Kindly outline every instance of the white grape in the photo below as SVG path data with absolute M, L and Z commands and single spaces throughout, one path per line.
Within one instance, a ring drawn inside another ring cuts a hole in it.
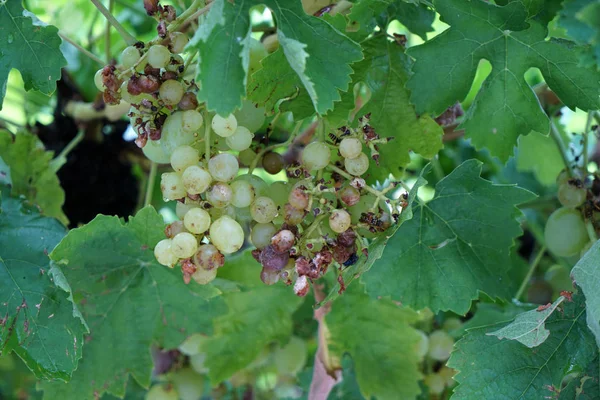
M 194 195 L 204 193 L 208 188 L 212 182 L 212 178 L 210 173 L 200 166 L 195 165 L 189 167 L 183 172 L 182 179 L 183 185 L 187 193 Z
M 233 114 L 231 114 L 226 117 L 222 117 L 217 114 L 213 118 L 211 124 L 213 131 L 218 135 L 222 137 L 228 137 L 234 134 L 238 126 L 237 120 Z
M 438 395 L 442 394 L 445 388 L 446 382 L 445 378 L 440 375 L 436 373 L 432 373 L 427 375 L 424 379 L 424 384 L 428 387 L 429 393 L 434 395 Z
M 261 223 L 267 223 L 272 221 L 277 215 L 277 207 L 274 202 L 271 198 L 264 196 L 256 198 L 252 204 L 250 209 L 252 217 L 256 222 Z
M 190 166 L 199 164 L 200 158 L 198 151 L 190 146 L 184 145 L 176 148 L 171 155 L 170 159 L 171 165 L 175 171 L 181 173 Z
M 347 158 L 356 158 L 361 154 L 362 150 L 362 144 L 359 139 L 355 138 L 344 138 L 339 144 L 339 150 L 342 157 Z
M 126 70 L 132 67 L 138 62 L 141 57 L 139 50 L 134 46 L 129 46 L 125 48 L 121 54 L 121 64 Z
M 329 218 L 329 225 L 332 230 L 337 233 L 342 233 L 349 229 L 351 224 L 351 216 L 347 211 L 340 209 L 337 210 L 333 210 Z
M 173 105 L 178 104 L 181 100 L 185 92 L 183 85 L 178 81 L 173 79 L 169 79 L 162 83 L 159 89 L 159 98 L 167 105 Z
M 185 145 L 189 145 L 193 143 L 195 139 L 194 135 L 184 131 L 182 128 L 183 124 L 183 112 L 175 112 L 165 119 L 162 129 L 162 133 L 160 141 L 161 145 L 163 148 L 164 152 L 170 156 L 177 147 Z
M 232 188 L 228 184 L 221 182 L 217 182 L 210 188 L 206 194 L 206 198 L 209 203 L 214 207 L 219 208 L 223 208 L 227 206 L 231 201 L 233 194 Z
M 242 247 L 244 240 L 244 233 L 242 227 L 235 220 L 228 216 L 223 216 L 211 224 L 210 231 L 210 235 L 211 243 L 224 254 L 230 254 L 236 252 Z
M 255 196 L 259 196 L 267 192 L 269 187 L 267 183 L 263 179 L 256 175 L 250 174 L 245 174 L 236 178 L 236 181 L 241 180 L 246 181 L 251 184 L 255 192 Z
M 255 132 L 259 130 L 262 126 L 265 120 L 265 109 L 262 107 L 256 107 L 251 101 L 247 100 L 243 100 L 241 109 L 234 112 L 234 116 L 236 117 L 238 125 L 244 126 L 251 132 Z
M 239 170 L 239 165 L 237 160 L 235 156 L 231 154 L 226 153 L 222 153 L 215 156 L 210 159 L 208 165 L 209 172 L 216 181 L 229 182 L 233 180 L 236 176 Z
M 186 197 L 186 190 L 183 182 L 181 178 L 178 174 L 173 172 L 174 173 L 163 173 L 161 177 L 161 190 L 164 198 L 168 200 L 175 200 L 180 199 Z
M 579 207 L 586 200 L 587 192 L 584 187 L 578 187 L 576 183 L 570 183 L 567 179 L 567 181 L 559 186 L 557 196 L 560 202 L 564 207 L 573 208 Z
M 258 249 L 262 249 L 267 246 L 271 244 L 271 240 L 277 231 L 277 228 L 271 223 L 257 223 L 252 229 L 250 239 L 253 245 Z
M 100 69 L 95 73 L 94 80 L 95 85 L 99 91 L 103 92 L 106 88 L 103 82 L 103 77 L 102 72 L 103 74 L 103 69 Z
M 201 208 L 197 207 L 189 210 L 184 216 L 183 222 L 186 229 L 190 232 L 194 234 L 201 234 L 205 232 L 209 229 L 211 222 L 210 214 L 205 210 Z
M 355 176 L 360 176 L 364 174 L 368 170 L 369 166 L 369 159 L 366 154 L 361 152 L 359 156 L 355 158 L 345 158 L 344 163 L 347 172 Z
M 418 333 L 420 337 L 418 342 L 415 346 L 416 353 L 419 358 L 422 359 L 425 357 L 428 351 L 429 345 L 429 339 L 427 335 L 422 331 L 421 330 L 417 330 L 417 334 Z
M 203 119 L 202 114 L 195 110 L 188 110 L 182 112 L 182 128 L 185 132 L 190 133 L 194 133 L 198 131 L 201 127 L 203 123 Z
M 174 388 L 164 385 L 158 384 L 153 386 L 152 386 L 145 396 L 145 400 L 179 400 L 179 396 L 177 392 Z
M 149 48 L 147 55 L 147 60 L 150 65 L 154 68 L 162 68 L 166 67 L 170 60 L 171 54 L 168 48 L 162 45 L 154 45 Z
M 193 370 L 189 367 L 185 367 L 174 372 L 169 374 L 169 378 L 178 394 L 180 400 L 197 400 L 203 397 L 202 396 L 204 391 L 204 380 L 202 376 L 200 376 Z
M 329 147 L 325 144 L 321 142 L 312 142 L 303 150 L 302 155 L 302 162 L 307 170 L 320 170 L 326 167 L 329 163 L 331 155 L 330 152 Z
M 252 185 L 248 181 L 242 180 L 236 180 L 230 185 L 233 192 L 231 202 L 235 207 L 241 208 L 245 208 L 251 205 L 254 199 L 255 195 L 255 191 Z
M 200 203 L 193 201 L 186 197 L 185 202 L 176 202 L 175 211 L 176 209 L 176 214 L 179 219 L 183 220 L 187 212 L 192 209 L 200 207 Z
M 226 142 L 230 149 L 236 151 L 241 151 L 245 150 L 249 148 L 252 142 L 254 136 L 247 128 L 242 126 L 238 126 L 234 134 L 226 138 Z
M 189 41 L 189 39 L 187 35 L 181 32 L 174 32 L 170 34 L 171 43 L 170 46 L 172 52 L 178 54 L 183 52 L 185 48 Z
M 174 255 L 180 258 L 190 258 L 196 253 L 198 245 L 197 239 L 191 233 L 185 232 L 181 232 L 173 237 L 171 245 L 171 250 Z
M 568 257 L 579 253 L 586 245 L 589 240 L 589 238 L 585 224 L 580 212 L 571 208 L 560 208 L 551 214 L 546 224 L 544 233 L 546 245 L 550 251 L 561 257 Z
M 429 344 L 428 355 L 431 359 L 439 361 L 446 361 L 450 357 L 450 353 L 452 352 L 454 343 L 454 339 L 450 335 L 443 331 L 439 330 L 430 334 L 429 339 Z
M 197 283 L 201 285 L 204 285 L 209 283 L 215 279 L 218 271 L 216 267 L 210 270 L 207 270 L 203 268 L 198 268 L 192 275 L 192 279 Z
M 171 249 L 172 243 L 172 239 L 164 239 L 159 241 L 155 247 L 154 252 L 155 257 L 160 264 L 171 268 L 177 263 L 178 259 L 173 253 Z
M 169 154 L 167 154 L 159 141 L 148 140 L 146 144 L 142 149 L 145 156 L 150 160 L 156 163 L 161 164 L 169 164 L 170 160 Z

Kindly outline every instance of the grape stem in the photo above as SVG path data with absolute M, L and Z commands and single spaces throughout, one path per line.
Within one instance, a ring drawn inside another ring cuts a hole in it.
M 111 55 L 111 34 L 110 29 L 111 23 L 107 19 L 106 23 L 105 32 L 105 50 L 106 64 L 110 63 Z M 109 0 L 109 4 L 108 9 L 109 12 L 112 16 L 114 5 L 114 0 Z
M 298 121 L 292 133 L 288 139 L 284 143 L 279 143 L 266 147 L 257 154 L 254 158 L 249 167 L 248 174 L 252 174 L 253 171 L 256 167 L 259 161 L 266 153 L 275 149 L 279 147 L 284 147 L 292 143 L 295 137 L 298 133 L 301 126 L 302 121 Z M 272 123 L 274 122 L 279 115 L 279 113 L 274 119 Z
M 64 34 L 63 32 L 59 31 L 58 34 L 62 39 L 70 44 L 87 57 L 103 66 L 106 64 L 105 62 L 94 54 L 77 43 Z
M 119 33 L 123 39 L 129 46 L 134 45 L 138 40 L 133 36 L 122 26 L 105 6 L 98 0 L 90 0 L 94 5 L 103 15 L 107 20 Z
M 185 11 L 166 29 L 170 32 L 176 31 L 179 28 L 188 24 L 209 11 L 213 3 L 205 4 L 207 2 L 204 0 L 195 0 L 186 11 Z
M 572 177 L 574 176 L 573 168 L 568 158 L 568 152 L 566 146 L 558 129 L 555 123 L 551 119 L 550 124 L 550 134 L 556 144 L 558 148 L 564 163 L 567 169 L 569 176 Z
M 153 162 L 152 161 L 147 183 L 144 203 L 144 207 L 150 205 L 152 197 L 152 195 L 154 187 L 154 183 L 156 178 L 157 172 L 157 163 Z
M 330 164 L 326 167 L 344 177 L 350 181 L 351 181 L 355 178 L 354 177 L 338 167 L 332 164 Z M 368 185 L 365 185 L 363 188 L 372 194 L 378 197 L 378 201 L 381 198 L 385 197 L 385 193 L 390 190 L 389 189 L 383 192 L 375 189 Z
M 541 260 L 546 251 L 546 247 L 542 246 L 539 251 L 537 255 L 531 264 L 529 269 L 520 286 L 517 292 L 514 297 L 515 301 L 519 301 L 525 290 L 534 272 Z
M 77 134 L 65 147 L 58 156 L 53 159 L 50 164 L 52 168 L 55 173 L 59 171 L 62 166 L 66 163 L 68 154 L 82 141 L 85 135 L 85 130 L 80 130 Z

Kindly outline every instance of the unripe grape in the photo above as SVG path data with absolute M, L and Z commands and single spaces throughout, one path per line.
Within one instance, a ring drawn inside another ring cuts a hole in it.
M 175 236 L 172 240 L 171 246 L 171 250 L 175 256 L 182 259 L 192 257 L 196 253 L 198 245 L 197 239 L 191 233 L 185 232 L 181 232 Z
M 255 199 L 250 208 L 251 214 L 253 219 L 259 223 L 267 223 L 272 221 L 277 215 L 277 207 L 273 201 L 273 200 L 266 196 L 262 196 Z
M 164 68 L 170 62 L 171 54 L 167 47 L 160 45 L 154 45 L 149 48 L 147 55 L 147 60 L 150 65 L 154 68 Z
M 274 362 L 279 373 L 290 376 L 294 376 L 303 369 L 306 363 L 308 355 L 308 349 L 304 340 L 293 335 L 287 345 L 275 351 L 274 358 Z
M 102 77 L 103 72 L 103 68 L 101 69 L 100 69 L 95 73 L 94 80 L 95 85 L 99 91 L 103 92 L 106 88 L 103 82 L 103 75 Z
M 159 89 L 159 98 L 167 105 L 174 105 L 179 103 L 183 96 L 185 91 L 182 84 L 176 80 L 171 79 L 162 83 Z
M 202 114 L 194 110 L 188 110 L 182 112 L 182 128 L 185 132 L 190 133 L 194 133 L 198 131 L 201 127 L 203 123 L 203 119 Z
M 186 197 L 185 202 L 176 202 L 176 203 L 175 209 L 177 217 L 181 220 L 183 220 L 187 212 L 192 209 L 200 207 L 200 203 L 195 201 L 193 201 Z
M 250 174 L 244 174 L 236 178 L 236 181 L 241 180 L 246 181 L 251 184 L 254 189 L 255 196 L 260 196 L 264 193 L 268 193 L 269 189 L 269 186 L 263 179 L 256 175 Z
M 251 205 L 255 197 L 255 191 L 252 185 L 248 181 L 240 180 L 236 180 L 230 184 L 233 194 L 230 202 L 236 207 L 241 208 L 245 208 Z
M 200 194 L 205 192 L 211 184 L 212 180 L 211 174 L 203 168 L 196 165 L 189 167 L 185 169 L 182 176 L 182 180 L 184 188 L 189 194 Z
M 572 208 L 576 208 L 583 204 L 586 199 L 587 193 L 586 189 L 584 188 L 582 184 L 578 185 L 576 180 L 574 181 L 568 180 L 567 182 L 559 186 L 557 195 L 560 202 L 564 207 Z
M 129 46 L 125 48 L 121 54 L 121 63 L 124 68 L 128 69 L 134 66 L 139 60 L 141 56 L 139 50 L 134 46 Z
M 170 160 L 169 154 L 167 154 L 159 141 L 148 140 L 146 144 L 142 149 L 142 151 L 147 158 L 152 161 L 159 164 L 169 164 Z
M 249 148 L 249 149 L 244 150 L 239 153 L 239 159 L 241 164 L 244 165 L 248 166 L 252 163 L 255 158 L 257 154 L 253 150 Z
M 262 43 L 255 39 L 251 37 L 249 45 L 250 44 L 248 71 L 248 76 L 252 75 L 253 73 L 262 68 L 261 60 L 268 55 L 268 53 Z
M 167 117 L 162 127 L 162 133 L 160 142 L 163 149 L 166 154 L 172 154 L 175 149 L 180 146 L 192 144 L 195 139 L 194 135 L 184 131 L 182 128 L 183 124 L 183 112 L 175 112 L 168 117 Z
M 241 109 L 234 112 L 238 125 L 244 126 L 251 132 L 255 132 L 259 130 L 262 126 L 265 120 L 265 109 L 262 107 L 256 107 L 251 101 L 247 100 L 243 100 Z
M 369 159 L 367 155 L 361 152 L 359 156 L 353 159 L 347 157 L 344 161 L 346 171 L 352 175 L 356 176 L 360 176 L 364 174 L 368 170 L 369 166 Z
M 171 268 L 177 263 L 178 259 L 173 253 L 171 249 L 172 241 L 171 239 L 164 239 L 158 242 L 154 250 L 155 257 L 160 264 Z
M 161 190 L 164 198 L 168 200 L 175 200 L 186 197 L 186 190 L 183 182 L 181 178 L 178 174 L 173 172 L 174 173 L 163 173 L 161 177 Z
M 546 244 L 549 250 L 555 254 L 562 257 L 568 257 L 579 253 L 589 240 L 589 237 L 582 217 L 580 212 L 574 209 L 566 208 L 560 208 L 551 214 L 546 224 L 544 233 Z
M 151 387 L 151 388 L 146 395 L 145 400 L 179 400 L 179 396 L 177 392 L 174 388 L 164 385 L 158 384 Z
M 360 191 L 355 188 L 351 186 L 346 186 L 337 193 L 340 200 L 346 205 L 350 207 L 356 204 L 360 201 Z
M 173 53 L 178 54 L 183 52 L 185 48 L 189 41 L 189 39 L 187 35 L 181 32 L 174 32 L 170 34 L 171 43 L 170 44 L 170 48 Z
M 169 374 L 169 379 L 173 384 L 179 396 L 179 400 L 197 400 L 201 398 L 204 392 L 204 380 L 202 376 L 200 376 L 193 370 L 189 367 L 185 367 L 174 372 Z
M 439 361 L 446 361 L 450 357 L 450 353 L 452 352 L 454 343 L 454 339 L 444 331 L 439 330 L 430 334 L 429 339 L 429 344 L 428 355 L 431 359 Z
M 216 181 L 229 182 L 233 180 L 236 176 L 239 170 L 239 165 L 237 160 L 235 156 L 231 154 L 226 153 L 222 153 L 215 156 L 210 159 L 208 165 L 209 172 Z
M 235 220 L 238 220 L 236 212 L 237 209 L 231 205 L 227 205 L 226 207 L 221 208 L 211 207 L 211 208 L 207 210 L 211 216 L 211 220 L 216 220 L 222 217 L 223 216 L 228 216 Z
M 223 216 L 211 224 L 210 231 L 210 236 L 212 244 L 220 251 L 225 254 L 230 254 L 235 252 L 242 247 L 244 240 L 244 233 L 242 227 L 235 220 L 228 216 Z
M 184 145 L 176 148 L 171 155 L 170 159 L 171 165 L 176 172 L 182 173 L 186 169 L 191 166 L 199 164 L 200 159 L 199 152 L 195 149 L 188 145 Z
M 260 274 L 260 278 L 263 283 L 267 285 L 272 285 L 276 284 L 279 280 L 280 276 L 280 272 L 276 270 L 274 270 L 268 269 L 263 267 Z
M 339 209 L 337 210 L 333 210 L 329 218 L 329 225 L 332 230 L 337 233 L 341 233 L 345 231 L 350 228 L 351 222 L 351 217 L 349 213 L 344 210 Z
M 442 366 L 442 368 L 438 371 L 438 375 L 442 377 L 444 379 L 446 386 L 451 387 L 456 383 L 453 378 L 456 375 L 457 371 L 453 369 L 446 366 Z
M 251 235 L 250 239 L 253 245 L 258 249 L 262 249 L 271 244 L 271 239 L 278 229 L 271 223 L 263 223 L 265 224 L 258 223 L 252 228 Z
M 306 169 L 310 171 L 313 170 L 320 170 L 326 167 L 329 163 L 331 155 L 330 152 L 329 147 L 325 144 L 321 142 L 312 142 L 303 150 L 302 155 L 302 162 Z
M 443 393 L 445 386 L 446 382 L 444 378 L 438 374 L 432 373 L 427 375 L 424 379 L 424 383 L 428 388 L 430 393 L 435 395 L 439 395 Z
M 557 177 L 556 182 L 558 187 L 562 186 L 562 185 L 567 183 L 571 177 L 569 172 L 567 169 L 563 169 L 559 174 Z
M 452 317 L 447 319 L 444 321 L 443 328 L 446 332 L 450 332 L 458 330 L 462 328 L 463 324 L 461 320 L 457 318 Z
M 194 274 L 192 274 L 192 279 L 197 283 L 201 285 L 204 285 L 209 283 L 215 279 L 217 275 L 217 268 L 211 269 L 212 270 L 207 270 L 203 268 L 198 268 Z
M 218 135 L 222 137 L 228 137 L 234 134 L 238 126 L 235 116 L 231 114 L 226 117 L 222 117 L 217 114 L 213 118 L 211 124 L 213 131 Z
M 429 346 L 429 339 L 427 335 L 422 331 L 421 330 L 417 330 L 417 334 L 418 333 L 420 337 L 419 341 L 416 346 L 416 353 L 420 359 L 423 359 L 427 354 Z
M 213 207 L 218 208 L 223 208 L 227 206 L 231 201 L 233 194 L 232 188 L 228 184 L 221 182 L 217 182 L 211 186 L 206 195 L 207 200 Z
M 219 268 L 223 266 L 225 262 L 224 255 L 220 253 L 218 249 L 213 245 L 205 244 L 200 246 L 197 252 L 194 256 L 193 260 L 194 264 L 202 268 L 202 269 L 209 270 Z
M 274 152 L 268 152 L 264 154 L 262 161 L 262 165 L 266 172 L 273 175 L 279 173 L 283 169 L 284 165 L 284 160 L 282 155 L 278 153 Z
M 242 126 L 238 126 L 234 134 L 226 138 L 226 143 L 228 147 L 232 150 L 237 151 L 241 151 L 245 150 L 249 148 L 252 142 L 254 135 L 246 128 Z
M 359 156 L 362 152 L 362 144 L 360 140 L 356 138 L 344 138 L 339 144 L 339 150 L 342 157 L 347 158 L 355 158 Z
M 194 234 L 201 234 L 207 231 L 210 227 L 211 219 L 209 213 L 205 210 L 201 208 L 197 207 L 191 209 L 185 214 L 183 222 L 186 229 L 190 232 Z

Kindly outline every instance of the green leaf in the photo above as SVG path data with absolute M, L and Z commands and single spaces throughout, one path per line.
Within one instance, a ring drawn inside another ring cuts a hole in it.
M 538 400 L 553 395 L 552 390 L 560 389 L 563 378 L 572 371 L 585 368 L 598 355 L 598 349 L 585 323 L 585 308 L 583 296 L 573 296 L 573 302 L 565 302 L 563 312 L 553 314 L 545 324 L 551 332 L 544 344 L 534 348 L 529 348 L 516 341 L 500 341 L 487 333 L 500 328 L 501 324 L 470 330 L 465 337 L 457 342 L 447 366 L 460 371 L 454 379 L 460 383 L 454 390 L 453 400 L 472 399 L 509 399 Z
M 13 350 L 40 379 L 57 379 L 68 381 L 82 355 L 83 334 L 86 330 L 85 323 L 70 299 L 70 289 L 60 278 L 58 271 L 50 269 L 48 254 L 67 232 L 57 220 L 41 216 L 35 207 L 30 206 L 20 200 L 3 195 L 0 205 L 0 351 L 9 353 Z
M 538 68 L 549 86 L 570 109 L 578 107 L 587 111 L 599 108 L 600 78 L 594 71 L 582 68 L 578 65 L 577 48 L 572 42 L 554 39 L 546 40 L 547 32 L 545 27 L 533 20 L 527 21 L 527 11 L 521 2 L 515 1 L 501 7 L 478 0 L 437 0 L 433 2 L 444 21 L 452 27 L 424 44 L 412 48 L 407 52 L 416 59 L 412 76 L 406 85 L 412 92 L 411 100 L 415 104 L 418 113 L 431 112 L 437 115 L 456 102 L 465 98 L 471 86 L 480 60 L 485 58 L 492 64 L 492 70 L 480 89 L 461 126 L 477 148 L 485 147 L 504 162 L 511 156 L 519 135 L 534 131 L 544 134 L 549 133 L 549 121 L 533 91 L 523 77 L 530 68 Z
M 587 313 L 587 318 L 588 326 L 594 334 L 600 347 L 600 241 L 597 241 L 585 254 L 573 268 L 571 272 L 571 275 L 575 283 L 582 289 L 583 293 L 586 297 Z
M 358 290 L 351 290 L 339 298 L 325 318 L 326 325 L 329 331 L 329 351 L 340 358 L 346 352 L 350 353 L 354 362 L 356 377 L 362 394 L 367 398 L 374 396 L 380 400 L 414 398 L 420 391 L 418 383 L 421 377 L 419 365 L 420 359 L 416 352 L 420 337 L 416 330 L 409 325 L 417 320 L 416 313 L 387 300 L 373 300 Z
M 51 254 L 51 258 L 61 265 L 62 270 L 78 297 L 82 298 L 81 307 L 91 332 L 84 346 L 84 357 L 69 384 L 46 382 L 41 385 L 46 398 L 75 399 L 79 400 L 94 399 L 106 392 L 121 397 L 125 394 L 129 374 L 142 386 L 148 387 L 151 379 L 152 363 L 150 348 L 153 344 L 165 348 L 175 348 L 191 333 L 212 333 L 212 318 L 225 313 L 225 307 L 218 290 L 210 285 L 202 286 L 192 283 L 187 286 L 183 283 L 180 271 L 159 265 L 155 260 L 152 250 L 158 241 L 164 237 L 164 224 L 159 214 L 150 206 L 140 211 L 125 224 L 117 218 L 100 215 L 83 227 L 71 230 Z
M 12 194 L 16 196 L 23 195 L 38 206 L 44 215 L 57 218 L 64 224 L 68 224 L 68 220 L 61 209 L 65 199 L 65 195 L 54 170 L 50 167 L 53 153 L 45 151 L 42 144 L 36 136 L 26 133 L 21 133 L 14 135 L 7 131 L 0 131 L 0 156 L 9 167 L 12 183 Z
M 57 27 L 44 25 L 34 15 L 23 9 L 20 0 L 2 0 L 0 4 L 0 109 L 1 109 L 7 86 L 8 75 L 11 69 L 18 69 L 24 81 L 26 90 L 34 89 L 49 95 L 56 90 L 56 81 L 61 77 L 61 68 L 67 64 L 59 48 L 61 44 Z
M 348 19 L 349 20 L 347 28 L 348 31 L 358 31 L 360 34 L 360 38 L 363 39 L 373 32 L 373 31 L 377 25 L 377 18 L 389 8 L 397 0 L 360 0 L 352 5 Z
M 519 137 L 518 142 L 518 150 L 516 154 L 516 166 L 519 171 L 529 171 L 533 172 L 538 181 L 547 186 L 555 185 L 557 177 L 564 167 L 564 162 L 561 154 L 553 138 L 536 132 L 532 132 L 528 135 Z
M 544 24 L 547 24 L 554 18 L 561 8 L 563 0 L 519 0 L 524 6 L 528 13 L 529 18 L 534 18 Z M 511 0 L 496 0 L 496 4 L 503 6 L 507 5 Z
M 413 4 L 402 1 L 396 1 L 396 3 L 390 8 L 395 11 L 390 15 L 403 24 L 409 31 L 421 37 L 424 41 L 427 40 L 427 33 L 434 31 L 433 25 L 436 15 L 435 11 L 423 4 Z
M 600 398 L 600 387 L 599 382 L 600 370 L 599 365 L 600 359 L 598 358 L 591 362 L 583 374 L 579 375 L 574 379 L 571 380 L 565 387 L 561 389 L 558 400 L 594 400 Z
M 292 333 L 292 313 L 302 304 L 302 299 L 295 295 L 290 287 L 280 286 L 271 287 L 259 286 L 247 292 L 239 292 L 229 293 L 224 297 L 230 311 L 215 320 L 215 335 L 205 341 L 202 348 L 207 354 L 206 365 L 209 369 L 208 375 L 213 382 L 218 383 L 230 377 L 236 372 L 250 364 L 261 352 L 265 346 L 272 342 L 285 343 Z
M 596 19 L 600 11 L 598 3 L 593 0 L 565 0 L 561 11 L 559 15 L 558 25 L 566 29 L 569 36 L 579 43 L 586 46 L 580 50 L 580 57 L 582 66 L 600 68 L 600 20 Z
M 381 137 L 395 137 L 390 143 L 379 145 L 380 159 L 380 165 L 371 167 L 369 171 L 369 178 L 383 181 L 388 178 L 390 173 L 398 177 L 401 168 L 410 162 L 409 151 L 421 154 L 424 158 L 433 158 L 442 147 L 442 140 L 443 130 L 433 119 L 426 115 L 416 116 L 414 107 L 409 103 L 410 92 L 404 87 L 410 75 L 411 60 L 404 52 L 402 47 L 380 35 L 363 43 L 365 59 L 355 66 L 354 82 L 364 82 L 371 92 L 370 99 L 359 112 L 363 114 L 371 113 L 370 124 Z
M 536 347 L 543 343 L 551 333 L 545 326 L 545 322 L 565 299 L 562 295 L 557 300 L 548 307 L 542 310 L 535 309 L 517 315 L 514 321 L 499 330 L 487 333 L 501 339 L 516 340 L 530 348 Z
M 482 163 L 476 160 L 467 160 L 437 184 L 435 197 L 427 204 L 422 203 L 413 208 L 414 216 L 400 227 L 389 240 L 381 259 L 361 280 L 366 283 L 367 292 L 373 297 L 388 296 L 404 305 L 419 309 L 429 307 L 434 313 L 445 309 L 463 315 L 469 310 L 472 300 L 478 298 L 478 292 L 482 291 L 493 297 L 509 296 L 505 282 L 509 282 L 507 272 L 510 266 L 510 251 L 514 238 L 522 233 L 516 218 L 522 213 L 514 206 L 534 198 L 532 193 L 513 185 L 497 185 L 480 178 Z

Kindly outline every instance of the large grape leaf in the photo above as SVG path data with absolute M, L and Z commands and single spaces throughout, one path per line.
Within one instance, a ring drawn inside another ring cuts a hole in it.
M 229 309 L 227 314 L 216 319 L 214 336 L 206 340 L 202 346 L 207 355 L 205 364 L 209 370 L 208 375 L 215 383 L 220 382 L 228 378 L 251 363 L 269 343 L 277 341 L 283 344 L 288 340 L 292 333 L 292 314 L 300 305 L 303 299 L 295 295 L 292 289 L 284 286 L 268 287 L 263 285 L 246 292 L 237 292 L 229 293 L 224 297 Z
M 453 400 L 472 399 L 510 399 L 537 400 L 552 397 L 561 386 L 562 379 L 571 372 L 586 368 L 591 361 L 597 358 L 598 350 L 592 335 L 587 328 L 585 321 L 585 304 L 582 296 L 573 296 L 573 302 L 565 302 L 563 312 L 553 314 L 545 324 L 551 333 L 544 343 L 534 348 L 529 348 L 516 341 L 499 340 L 486 334 L 499 328 L 503 324 L 497 324 L 485 327 L 469 330 L 466 336 L 457 343 L 449 361 L 448 366 L 459 371 L 454 379 L 460 383 L 454 390 Z
M 485 58 L 492 64 L 492 70 L 480 89 L 461 126 L 477 148 L 487 147 L 493 155 L 507 162 L 520 135 L 535 131 L 545 134 L 549 132 L 549 121 L 533 91 L 523 77 L 530 68 L 539 68 L 548 85 L 568 107 L 592 110 L 600 107 L 600 76 L 594 71 L 578 66 L 577 47 L 573 42 L 553 39 L 546 40 L 547 29 L 535 20 L 527 20 L 528 12 L 520 1 L 511 2 L 503 7 L 478 0 L 435 0 L 434 5 L 444 21 L 451 26 L 448 30 L 422 45 L 411 48 L 408 53 L 416 59 L 413 69 L 414 73 L 406 85 L 412 91 L 411 100 L 416 106 L 417 112 L 441 113 L 448 107 L 465 98 L 470 89 L 480 60 Z
M 374 297 L 388 296 L 416 309 L 428 307 L 434 312 L 441 310 L 450 310 L 463 315 L 469 310 L 471 302 L 482 291 L 493 297 L 509 296 L 506 284 L 508 280 L 507 271 L 510 265 L 510 251 L 514 238 L 523 233 L 516 219 L 521 213 L 514 205 L 536 198 L 531 192 L 512 185 L 497 185 L 480 178 L 482 164 L 476 160 L 467 160 L 437 184 L 435 197 L 429 203 L 413 206 L 414 217 L 402 225 L 389 240 L 381 258 L 375 267 L 361 278 L 366 283 L 367 293 Z
M 416 312 L 401 307 L 389 300 L 374 300 L 363 294 L 361 288 L 354 288 L 343 295 L 334 303 L 331 310 L 325 317 L 325 322 L 329 332 L 328 339 L 330 353 L 340 358 L 346 352 L 351 355 L 355 366 L 356 377 L 362 394 L 367 398 L 374 396 L 378 399 L 405 399 L 414 398 L 420 391 L 418 382 L 421 377 L 419 366 L 420 359 L 417 353 L 417 347 L 420 340 L 419 333 L 409 325 L 417 320 Z
M 158 241 L 164 237 L 162 217 L 152 208 L 146 207 L 140 211 L 125 224 L 116 217 L 99 216 L 85 226 L 70 231 L 50 255 L 55 262 L 59 263 L 77 296 L 82 298 L 80 306 L 91 330 L 84 346 L 84 357 L 69 383 L 45 382 L 41 386 L 45 393 L 45 398 L 86 400 L 96 398 L 107 392 L 122 397 L 125 393 L 128 376 L 132 375 L 139 384 L 147 388 L 150 384 L 152 365 L 150 346 L 155 345 L 167 348 L 175 348 L 191 333 L 212 333 L 212 318 L 225 313 L 225 306 L 220 296 L 216 297 L 220 292 L 211 285 L 201 286 L 193 282 L 187 286 L 183 283 L 180 271 L 159 265 L 155 260 L 152 250 Z
M 7 131 L 0 131 L 0 156 L 9 167 L 12 181 L 12 195 L 23 195 L 39 207 L 44 215 L 57 218 L 66 225 L 69 221 L 61 209 L 66 197 L 57 176 L 50 164 L 54 153 L 45 151 L 40 141 L 36 136 L 26 133 L 21 133 L 14 135 Z
M 82 355 L 83 334 L 86 330 L 85 323 L 70 298 L 70 289 L 61 276 L 60 271 L 50 268 L 50 261 L 47 255 L 67 232 L 57 220 L 41 216 L 35 207 L 29 205 L 22 200 L 9 197 L 7 191 L 3 191 L 0 206 L 0 353 L 15 351 L 38 378 L 68 381 Z
M 600 20 L 597 15 L 600 15 L 600 4 L 594 0 L 565 0 L 559 15 L 558 24 L 565 29 L 570 37 L 579 43 L 586 46 L 580 50 L 580 56 L 581 62 L 584 66 L 589 67 L 599 68 L 600 64 Z
M 244 0 L 233 2 L 222 0 L 215 0 L 205 20 L 188 45 L 189 49 L 200 49 L 200 59 L 197 80 L 200 84 L 199 99 L 207 102 L 208 108 L 222 114 L 228 114 L 241 105 L 241 98 L 245 93 L 249 56 L 250 25 L 248 11 L 252 5 L 265 4 L 271 9 L 276 19 L 278 38 L 289 67 L 308 94 L 315 110 L 321 115 L 333 108 L 333 103 L 340 99 L 339 90 L 346 91 L 350 82 L 351 69 L 350 64 L 362 59 L 361 47 L 336 29 L 326 21 L 306 14 L 300 1 L 262 0 Z M 256 85 L 267 85 L 267 82 L 258 81 Z M 213 63 L 215 59 L 224 61 L 219 63 Z
M 560 10 L 562 5 L 563 0 L 518 0 L 523 4 L 528 13 L 529 18 L 534 18 L 542 23 L 546 24 L 554 18 Z M 496 0 L 495 3 L 502 6 L 506 6 L 509 2 L 515 0 Z
M 581 288 L 586 297 L 587 309 L 587 318 L 588 326 L 595 336 L 600 347 L 600 241 L 597 241 L 585 254 L 573 268 L 571 272 L 571 275 L 576 284 Z
M 600 398 L 600 367 L 599 369 L 600 358 L 595 358 L 588 366 L 584 373 L 571 380 L 565 387 L 561 389 L 558 400 L 595 400 Z
M 56 27 L 43 25 L 37 18 L 23 8 L 20 0 L 2 0 L 0 4 L 0 109 L 1 109 L 7 86 L 8 75 L 12 68 L 19 70 L 24 81 L 26 90 L 35 89 L 49 95 L 56 90 L 56 81 L 61 77 L 61 68 L 67 64 L 59 48 L 61 41 Z

